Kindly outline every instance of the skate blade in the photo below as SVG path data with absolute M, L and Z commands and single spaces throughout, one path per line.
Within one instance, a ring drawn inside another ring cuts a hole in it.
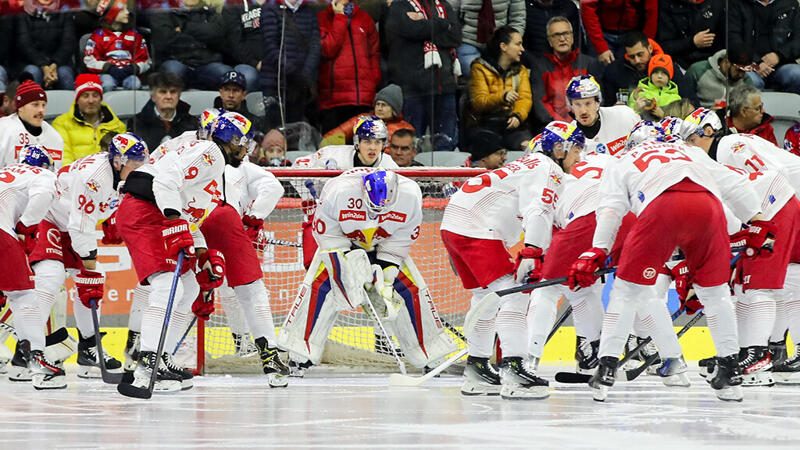
M 733 402 L 742 402 L 743 398 L 742 391 L 740 386 L 728 386 L 724 388 L 716 391 L 715 390 L 716 395 L 719 400 Z
M 47 379 L 42 375 L 38 376 L 34 376 L 32 380 L 33 387 L 37 390 L 44 390 L 65 389 L 67 386 L 66 382 L 63 376 L 52 378 L 54 379 Z
M 99 367 L 95 366 L 79 366 L 77 374 L 78 378 L 91 379 L 98 379 L 103 378 Z
M 13 365 L 9 371 L 8 380 L 16 382 L 28 382 L 32 381 L 32 375 L 27 367 L 25 368 L 21 368 Z
M 190 380 L 184 380 L 181 382 L 180 389 L 181 391 L 185 391 L 190 390 L 193 388 L 193 384 Z
M 609 389 L 608 386 L 601 385 L 598 387 L 592 387 L 593 400 L 599 402 L 604 402 L 607 398 Z
M 268 383 L 271 388 L 283 388 L 288 386 L 288 376 L 272 373 L 267 375 Z
M 800 385 L 800 372 L 773 372 L 772 376 L 775 382 L 780 385 Z
M 154 394 L 169 394 L 179 392 L 182 390 L 181 383 L 176 380 L 171 380 L 167 381 L 156 381 L 153 391 Z
M 742 375 L 742 386 L 748 387 L 761 386 L 774 386 L 775 382 L 772 372 L 756 372 L 758 373 L 748 374 Z
M 525 388 L 521 386 L 510 386 L 506 385 L 501 388 L 500 397 L 506 400 L 542 400 L 548 398 L 550 395 L 548 386 L 542 386 L 531 388 Z
M 461 388 L 461 394 L 467 396 L 473 396 L 486 395 L 491 396 L 500 395 L 502 387 L 501 385 L 495 385 L 487 383 L 477 382 L 469 380 L 465 380 Z
M 681 373 L 679 374 L 674 374 L 666 377 L 662 377 L 662 381 L 665 386 L 672 387 L 690 387 L 691 385 L 690 381 L 686 373 Z

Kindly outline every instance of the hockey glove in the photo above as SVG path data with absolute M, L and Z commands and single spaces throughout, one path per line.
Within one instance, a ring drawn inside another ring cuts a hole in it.
M 246 215 L 242 217 L 242 221 L 245 227 L 245 232 L 252 243 L 258 241 L 259 232 L 263 225 L 264 221 L 263 219 L 258 219 L 252 216 Z
M 201 291 L 195 300 L 192 305 L 192 312 L 198 319 L 206 321 L 210 318 L 210 314 L 214 312 L 215 308 L 213 291 L 209 292 L 208 297 L 204 296 L 204 292 Z
M 123 241 L 117 230 L 116 225 L 116 210 L 109 218 L 102 222 L 103 237 L 101 243 L 107 245 L 118 245 L 123 243 Z
M 105 280 L 104 276 L 100 273 L 83 269 L 74 279 L 80 301 L 86 308 L 91 308 L 91 301 L 95 300 L 98 305 L 102 299 L 104 292 L 104 284 Z
M 197 280 L 201 290 L 205 292 L 210 291 L 222 285 L 225 274 L 226 265 L 224 257 L 222 253 L 214 249 L 210 249 L 198 257 L 198 262 L 200 270 L 196 275 Z
M 177 258 L 178 253 L 182 250 L 185 250 L 188 257 L 192 257 L 195 253 L 194 246 L 194 240 L 189 230 L 189 223 L 182 219 L 175 219 L 171 220 L 165 220 L 162 225 L 164 226 L 162 233 L 165 243 L 165 249 L 168 257 Z
M 22 242 L 23 247 L 26 254 L 29 255 L 33 252 L 36 244 L 36 238 L 37 234 L 38 224 L 27 226 L 20 221 L 15 225 L 15 229 L 18 236 Z
M 312 199 L 302 200 L 301 205 L 302 210 L 305 216 L 309 218 L 313 217 L 315 213 L 317 205 L 316 199 Z
M 543 252 L 540 248 L 534 247 L 525 247 L 518 254 L 514 269 L 515 273 L 515 282 L 519 284 L 524 284 L 538 282 L 542 277 L 541 269 L 543 264 Z
M 594 284 L 598 277 L 593 274 L 597 271 L 605 266 L 605 262 L 607 255 L 603 249 L 597 248 L 591 248 L 580 255 L 578 259 L 571 265 L 568 276 L 567 284 L 573 292 L 579 288 L 587 288 Z
M 731 247 L 745 247 L 745 256 L 750 257 L 755 257 L 763 250 L 771 252 L 777 230 L 774 222 L 757 220 L 750 223 L 748 228 L 738 232 L 731 236 Z
M 670 270 L 671 275 L 675 282 L 676 289 L 682 308 L 690 315 L 694 314 L 704 307 L 696 295 L 692 285 L 693 281 L 687 265 L 684 260 L 679 263 Z

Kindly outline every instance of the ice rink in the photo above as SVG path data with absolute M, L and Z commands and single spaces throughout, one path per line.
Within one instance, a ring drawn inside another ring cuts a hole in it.
M 29 383 L 13 383 L 1 378 L 0 441 L 1 449 L 46 448 L 90 449 L 171 448 L 533 448 L 637 449 L 740 448 L 800 448 L 800 386 L 781 386 L 746 389 L 744 403 L 725 403 L 717 400 L 709 386 L 693 371 L 691 388 L 665 388 L 657 378 L 644 376 L 630 383 L 618 382 L 605 404 L 593 401 L 586 385 L 564 385 L 551 382 L 551 398 L 538 401 L 505 401 L 497 397 L 462 397 L 459 392 L 460 378 L 446 376 L 420 388 L 389 388 L 387 375 L 321 377 L 312 375 L 304 379 L 292 379 L 288 389 L 269 389 L 263 376 L 208 376 L 196 379 L 194 389 L 175 394 L 155 395 L 150 401 L 121 397 L 114 387 L 97 380 L 77 380 L 74 367 L 67 367 L 69 388 L 58 391 L 35 391 Z M 541 372 L 551 381 L 556 367 L 544 367 Z

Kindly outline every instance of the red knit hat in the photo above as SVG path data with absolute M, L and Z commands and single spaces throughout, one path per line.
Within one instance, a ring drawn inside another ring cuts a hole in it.
M 15 105 L 16 109 L 20 109 L 23 106 L 31 102 L 39 100 L 47 101 L 47 97 L 45 92 L 40 85 L 30 80 L 25 80 L 17 89 L 15 100 Z
M 655 68 L 659 68 L 664 69 L 668 73 L 670 80 L 672 79 L 674 74 L 673 69 L 673 62 L 671 57 L 667 54 L 663 54 L 653 55 L 651 58 L 648 65 L 648 76 L 650 76 Z
M 89 73 L 78 74 L 75 80 L 75 99 L 77 100 L 80 95 L 84 92 L 91 91 L 95 91 L 99 93 L 102 99 L 103 91 L 101 81 L 98 75 Z
M 96 12 L 102 16 L 103 18 L 109 25 L 112 24 L 121 10 L 127 7 L 126 0 L 101 0 L 96 8 Z

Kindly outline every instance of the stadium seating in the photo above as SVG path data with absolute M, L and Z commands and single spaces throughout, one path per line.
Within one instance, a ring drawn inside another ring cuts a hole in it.
M 764 106 L 764 111 L 774 117 L 774 122 L 772 123 L 778 143 L 782 145 L 786 130 L 792 126 L 795 122 L 800 121 L 800 95 L 792 93 L 778 92 L 765 92 L 762 92 L 762 99 Z
M 419 153 L 415 158 L 415 160 L 427 166 L 442 167 L 459 167 L 464 165 L 470 154 L 466 152 L 454 151 L 440 151 L 436 152 L 431 152 Z
M 45 120 L 51 121 L 57 117 L 69 111 L 75 98 L 75 92 L 72 90 L 49 90 L 46 92 L 47 98 L 47 105 L 45 117 Z
M 103 100 L 120 119 L 124 121 L 132 117 L 140 112 L 144 106 L 150 99 L 149 91 L 145 90 L 139 90 L 135 91 L 129 90 L 118 90 L 116 91 L 108 92 L 104 94 Z

